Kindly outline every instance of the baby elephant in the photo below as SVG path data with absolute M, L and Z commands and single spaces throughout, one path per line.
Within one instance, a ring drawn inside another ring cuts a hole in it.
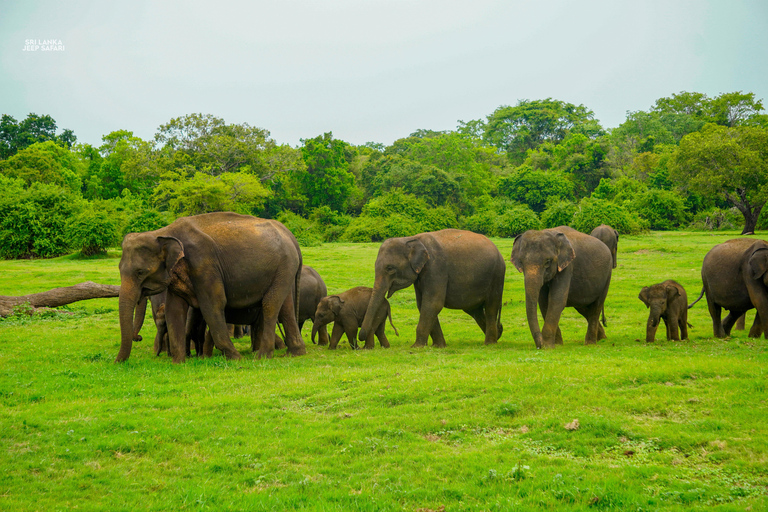
M 674 280 L 668 280 L 642 289 L 638 298 L 650 309 L 649 318 L 647 323 L 646 342 L 653 342 L 660 319 L 664 319 L 667 334 L 665 339 L 672 340 L 688 339 L 687 306 L 687 295 L 683 287 Z
M 354 349 L 358 349 L 357 340 L 358 329 L 363 323 L 373 289 L 369 287 L 360 286 L 335 295 L 327 296 L 321 299 L 316 310 L 312 333 L 312 339 L 314 343 L 316 331 L 333 321 L 334 325 L 331 335 L 329 349 L 336 349 L 342 334 L 346 333 L 349 343 Z M 392 323 L 390 304 L 385 298 L 379 311 L 375 313 L 373 328 L 366 340 L 364 349 L 374 349 L 374 334 L 379 340 L 381 346 L 388 349 L 390 345 L 385 334 L 385 326 L 387 318 L 398 336 L 397 330 Z

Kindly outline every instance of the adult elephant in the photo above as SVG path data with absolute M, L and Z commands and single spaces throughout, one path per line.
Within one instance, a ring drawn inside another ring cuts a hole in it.
M 300 248 L 293 234 L 279 222 L 226 212 L 220 212 L 180 218 L 166 227 L 153 231 L 126 235 L 122 243 L 123 254 L 119 265 L 121 276 L 119 307 L 121 346 L 115 362 L 128 360 L 132 346 L 134 310 L 141 298 L 167 290 L 165 310 L 170 345 L 174 363 L 185 361 L 185 325 L 187 305 L 199 309 L 210 331 L 213 342 L 229 359 L 240 359 L 240 355 L 233 345 L 228 332 L 227 323 L 252 324 L 257 321 L 259 312 L 263 314 L 257 335 L 261 341 L 258 357 L 271 357 L 274 351 L 274 333 L 278 319 L 285 328 L 289 352 L 294 355 L 304 354 L 306 350 L 298 328 L 297 316 L 302 260 Z
M 358 340 L 365 341 L 374 326 L 376 312 L 381 311 L 383 301 L 397 291 L 414 284 L 417 307 L 420 313 L 414 347 L 426 346 L 430 336 L 434 347 L 444 347 L 446 342 L 437 316 L 443 308 L 460 309 L 472 316 L 484 333 L 486 344 L 496 343 L 503 331 L 500 319 L 505 271 L 505 262 L 496 246 L 486 236 L 453 228 L 406 237 L 388 239 L 380 246 L 375 266 L 375 281 L 369 305 L 358 336 Z
M 720 338 L 728 336 L 737 320 L 747 311 L 753 308 L 757 309 L 755 321 L 749 333 L 749 337 L 758 337 L 764 332 L 768 337 L 768 245 L 765 241 L 746 238 L 728 240 L 715 246 L 704 256 L 701 273 L 703 284 L 702 294 L 706 293 L 709 312 L 712 319 L 714 336 Z M 721 320 L 722 308 L 730 311 L 725 319 Z M 694 306 L 701 296 L 688 307 Z
M 611 252 L 613 263 L 611 267 L 615 269 L 617 266 L 617 249 L 619 238 L 619 232 L 610 226 L 605 224 L 603 224 L 593 229 L 590 235 L 600 240 L 608 247 Z
M 606 245 L 595 237 L 581 233 L 567 226 L 538 231 L 529 230 L 515 238 L 510 260 L 524 276 L 527 321 L 537 348 L 551 348 L 556 344 L 562 344 L 562 337 L 559 327 L 559 319 L 565 307 L 573 307 L 589 321 L 584 344 L 592 344 L 605 337 L 605 333 L 598 320 L 609 288 L 612 268 L 611 252 Z M 544 326 L 540 331 L 537 302 L 544 319 Z

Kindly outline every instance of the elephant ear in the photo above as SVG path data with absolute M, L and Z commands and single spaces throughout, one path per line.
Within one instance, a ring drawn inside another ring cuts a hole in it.
M 428 251 L 421 241 L 417 239 L 411 239 L 406 244 L 409 250 L 408 259 L 413 270 L 416 274 L 420 274 L 429 259 Z
M 178 239 L 174 237 L 162 236 L 158 236 L 157 239 L 161 247 L 165 262 L 167 271 L 170 273 L 173 268 L 184 256 L 184 250 L 183 243 Z
M 558 245 L 558 271 L 561 272 L 568 267 L 575 257 L 575 252 L 570 242 L 564 233 L 557 233 L 556 238 Z
M 650 306 L 650 300 L 649 296 L 650 288 L 646 286 L 642 288 L 640 292 L 638 297 L 646 306 L 648 309 Z
M 677 287 L 673 285 L 667 285 L 665 288 L 667 299 L 668 304 L 670 303 L 676 298 L 680 295 L 680 293 Z
M 334 315 L 336 316 L 340 315 L 341 309 L 344 302 L 343 298 L 342 300 L 338 295 L 328 296 L 329 305 L 330 303 L 330 308 Z
M 617 243 L 618 243 L 619 237 L 619 232 L 616 230 L 614 230 L 614 231 L 616 238 Z
M 758 242 L 753 246 L 752 253 L 749 258 L 748 262 L 748 266 L 751 278 L 755 280 L 761 279 L 768 270 L 768 244 Z

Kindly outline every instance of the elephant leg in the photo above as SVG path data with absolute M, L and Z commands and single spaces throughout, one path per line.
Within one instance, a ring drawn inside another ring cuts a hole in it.
M 351 348 L 355 350 L 359 349 L 358 345 L 357 340 L 358 329 L 357 322 L 349 321 L 345 321 L 343 327 L 344 331 L 350 344 Z M 367 340 L 365 344 L 367 346 L 370 340 L 372 345 L 373 333 L 370 333 Z
M 714 337 L 721 338 L 725 338 L 726 334 L 723 328 L 722 321 L 721 322 L 722 307 L 711 300 L 707 292 L 707 300 L 708 308 L 713 324 L 713 333 Z
M 560 280 L 556 279 L 547 286 L 542 287 L 540 295 L 539 303 L 544 319 L 544 324 L 542 330 L 542 347 L 547 348 L 551 348 L 556 344 L 563 344 L 562 335 L 559 324 L 559 321 L 567 300 L 568 290 L 570 284 L 564 279 Z
M 731 310 L 723 321 L 722 324 L 722 328 L 726 336 L 730 336 L 733 327 L 740 316 L 746 312 L 743 311 Z
M 336 349 L 341 338 L 344 333 L 344 329 L 340 321 L 335 321 L 333 327 L 329 347 L 330 350 L 334 350 Z
M 759 338 L 763 334 L 763 330 L 760 316 L 759 312 L 757 312 L 753 323 L 749 332 L 748 336 L 752 338 Z
M 186 322 L 186 318 L 188 306 L 184 300 L 172 293 L 168 293 L 166 298 L 165 309 L 166 326 L 168 330 L 169 344 L 169 350 L 174 363 L 184 363 L 186 356 L 185 342 Z
M 279 312 L 278 318 L 284 330 L 285 342 L 289 355 L 297 356 L 306 354 L 306 347 L 302 338 L 297 319 L 297 312 L 295 308 L 293 290 L 286 295 Z M 273 337 L 275 332 L 275 325 L 272 329 Z
M 446 346 L 445 339 L 439 322 L 438 315 L 442 308 L 444 303 L 444 293 L 429 294 L 426 298 L 421 290 L 417 290 L 416 296 L 417 300 L 417 304 L 420 314 L 416 332 L 416 340 L 412 347 L 425 347 L 430 336 L 432 340 L 433 347 L 441 348 Z
M 327 326 L 323 325 L 322 327 L 318 329 L 319 336 L 318 343 L 319 346 L 324 346 L 329 344 L 329 335 L 327 330 Z
M 588 306 L 576 308 L 579 313 L 587 319 L 588 325 L 585 340 L 585 344 L 593 344 L 597 343 L 600 323 L 599 319 L 602 308 L 599 303 L 594 303 Z
M 385 333 L 386 317 L 380 324 L 376 330 L 375 334 L 379 341 L 381 348 L 390 348 L 390 344 Z M 370 349 L 375 345 L 372 341 Z M 366 341 L 366 347 L 368 349 Z
M 745 330 L 746 317 L 746 313 L 738 318 L 734 326 L 734 329 L 739 330 Z

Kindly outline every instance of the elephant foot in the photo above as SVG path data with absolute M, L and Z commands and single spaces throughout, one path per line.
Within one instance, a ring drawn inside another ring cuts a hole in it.
M 226 354 L 226 358 L 229 360 L 238 360 L 242 359 L 242 357 L 240 353 L 235 350 L 234 352 L 230 352 Z
M 302 346 L 291 348 L 287 351 L 290 355 L 295 356 L 299 356 L 304 355 L 307 353 L 306 348 L 303 344 Z
M 497 340 L 492 340 L 486 339 L 485 341 L 485 345 L 488 345 L 497 344 Z
M 435 348 L 446 348 L 447 346 L 446 341 L 438 342 L 437 343 L 433 341 L 432 347 Z
M 386 340 L 384 341 L 379 340 L 380 346 L 383 348 L 390 348 L 390 343 L 387 341 Z
M 418 341 L 411 345 L 411 348 L 421 348 L 426 347 L 426 343 L 424 342 L 418 342 Z
M 595 340 L 585 340 L 585 345 L 596 345 L 597 343 L 597 341 Z

